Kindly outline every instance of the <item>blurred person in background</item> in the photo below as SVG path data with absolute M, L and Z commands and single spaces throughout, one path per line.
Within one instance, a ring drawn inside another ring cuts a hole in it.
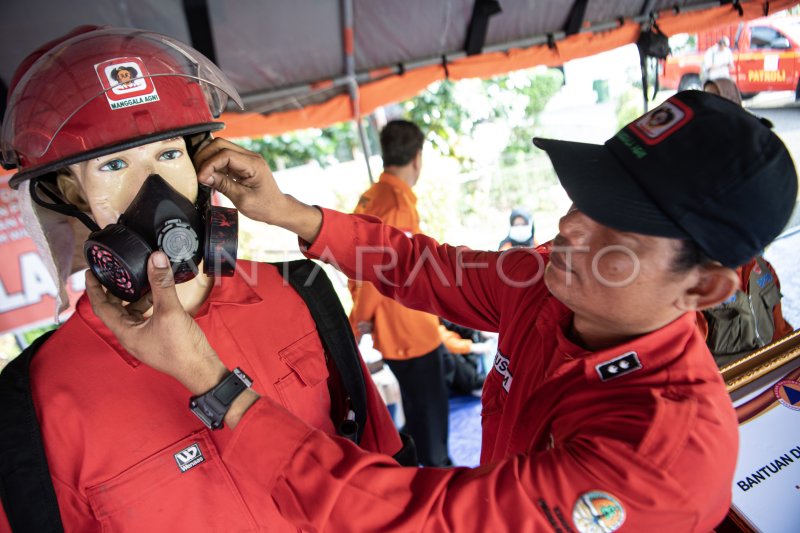
M 731 42 L 727 36 L 723 36 L 719 40 L 716 45 L 709 48 L 704 55 L 702 74 L 702 81 L 712 80 L 731 77 L 731 70 L 734 66 L 734 61 L 733 54 L 729 46 Z
M 516 208 L 512 210 L 509 220 L 510 225 L 508 235 L 502 240 L 498 246 L 498 250 L 501 251 L 514 247 L 534 247 L 539 245 L 534 236 L 534 225 L 531 212 L 523 208 Z
M 447 352 L 445 362 L 445 372 L 448 385 L 452 394 L 461 395 L 466 395 L 470 394 L 479 396 L 488 370 L 491 366 L 484 363 L 484 358 L 493 356 L 496 351 L 496 343 L 483 335 L 480 331 L 455 324 L 445 319 L 440 319 L 439 333 Z
M 448 450 L 449 404 L 444 365 L 446 353 L 439 334 L 439 320 L 435 315 L 411 309 L 394 300 L 383 295 L 369 282 L 350 281 L 349 286 L 353 299 L 350 321 L 357 336 L 364 333 L 372 333 L 375 348 L 379 351 L 399 382 L 406 423 L 403 430 L 414 439 L 420 463 L 425 466 L 448 466 L 452 464 Z M 379 132 L 384 169 L 378 181 L 361 196 L 355 214 L 375 217 L 410 236 L 421 233 L 416 196 L 412 189 L 418 181 L 422 168 L 424 135 L 416 124 L 404 120 L 392 120 Z
M 703 88 L 705 92 L 718 95 L 740 105 L 742 104 L 742 98 L 741 93 L 733 80 L 728 78 L 717 78 L 719 79 L 709 80 L 704 83 Z

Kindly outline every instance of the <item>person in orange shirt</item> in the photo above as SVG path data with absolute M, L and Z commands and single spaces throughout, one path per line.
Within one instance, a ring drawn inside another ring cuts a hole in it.
M 443 360 L 446 355 L 439 334 L 439 319 L 434 315 L 410 309 L 391 299 L 381 295 L 371 283 L 349 282 L 354 304 L 349 319 L 357 335 L 372 332 L 375 346 L 397 378 L 400 386 L 406 423 L 404 431 L 411 435 L 416 444 L 420 463 L 427 466 L 448 466 L 452 464 L 447 448 L 449 407 Z M 417 198 L 411 188 L 417 183 L 421 170 L 424 135 L 415 124 L 402 120 L 392 120 L 385 126 L 380 135 L 384 169 L 378 181 L 361 196 L 355 214 L 372 215 L 410 235 L 420 233 Z
M 458 325 L 444 319 L 440 319 L 441 323 L 439 327 L 440 338 L 446 350 L 445 369 L 446 380 L 450 393 L 458 395 L 473 395 L 480 397 L 482 387 L 486 374 L 486 369 L 491 368 L 492 364 L 485 364 L 482 359 L 486 356 L 492 357 L 496 352 L 496 343 L 483 341 L 481 332 L 474 329 Z

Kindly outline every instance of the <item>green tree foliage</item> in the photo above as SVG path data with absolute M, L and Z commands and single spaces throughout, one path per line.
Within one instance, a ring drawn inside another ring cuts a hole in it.
M 469 107 L 462 104 L 457 97 L 455 84 L 448 79 L 434 84 L 427 90 L 401 104 L 406 114 L 405 118 L 417 124 L 425 133 L 428 140 L 437 152 L 443 155 L 457 158 L 461 161 L 466 159 L 463 154 L 459 154 L 456 148 L 459 137 L 470 133 L 476 119 Z
M 497 118 L 508 122 L 511 127 L 511 131 L 508 145 L 502 154 L 502 165 L 512 167 L 535 152 L 531 140 L 536 133 L 536 120 L 552 97 L 558 92 L 564 82 L 563 74 L 559 70 L 549 69 L 544 72 L 523 76 L 508 76 L 488 81 L 496 83 L 496 89 L 491 85 L 487 85 L 487 90 L 490 94 L 499 90 L 508 93 L 512 98 L 500 99 L 500 105 L 496 109 Z M 520 99 L 522 103 L 522 110 L 517 103 Z
M 459 216 L 463 219 L 486 212 L 487 207 L 504 209 L 524 203 L 535 209 L 542 189 L 550 187 L 555 180 L 544 171 L 540 178 L 530 174 L 530 159 L 545 157 L 531 145 L 531 139 L 536 133 L 536 120 L 548 102 L 563 84 L 563 75 L 558 69 L 529 69 L 485 80 L 442 81 L 433 84 L 421 94 L 397 105 L 403 118 L 418 124 L 425 133 L 431 147 L 439 154 L 456 160 L 460 176 L 438 177 L 437 183 L 420 184 L 420 211 L 428 232 L 440 236 L 454 223 L 453 216 Z M 351 161 L 360 150 L 355 124 L 347 122 L 324 129 L 312 129 L 240 141 L 242 146 L 261 154 L 274 170 L 315 162 L 324 167 L 339 161 Z M 487 161 L 485 148 L 474 141 L 478 128 L 488 123 L 506 140 L 492 161 Z M 373 121 L 369 121 L 367 132 L 373 154 L 377 152 L 377 135 Z
M 354 153 L 359 145 L 358 134 L 353 122 L 344 122 L 322 129 L 310 129 L 287 133 L 277 136 L 269 136 L 241 140 L 237 142 L 245 148 L 261 154 L 269 164 L 272 169 L 283 169 L 315 162 L 324 167 L 337 162 L 349 161 L 354 159 Z
M 455 84 L 448 80 L 434 84 L 426 91 L 402 104 L 408 119 L 420 125 L 426 133 L 433 146 L 439 153 L 458 159 L 464 171 L 473 168 L 473 157 L 459 149 L 461 138 L 473 136 L 476 126 L 486 121 L 504 124 L 511 131 L 509 144 L 502 154 L 502 163 L 513 165 L 522 157 L 533 152 L 530 140 L 534 133 L 535 120 L 563 84 L 563 74 L 557 69 L 538 70 L 530 69 L 475 82 L 467 80 Z
M 504 154 L 511 155 L 510 164 L 514 164 L 516 155 L 531 153 L 530 139 L 536 117 L 563 83 L 563 77 L 559 70 L 552 69 L 542 72 L 522 71 L 481 81 L 467 80 L 456 83 L 446 80 L 432 84 L 427 91 L 400 104 L 406 118 L 420 125 L 435 150 L 442 155 L 456 158 L 465 170 L 472 168 L 473 158 L 461 148 L 461 139 L 471 137 L 477 125 L 485 121 L 505 123 L 511 130 L 511 142 Z M 323 129 L 310 129 L 259 138 L 244 139 L 238 142 L 244 147 L 261 154 L 273 169 L 282 169 L 315 162 L 324 167 L 334 163 L 353 160 L 356 152 L 360 150 L 358 135 L 354 122 L 345 122 Z M 366 120 L 366 126 L 371 152 L 378 152 L 377 134 L 372 120 Z

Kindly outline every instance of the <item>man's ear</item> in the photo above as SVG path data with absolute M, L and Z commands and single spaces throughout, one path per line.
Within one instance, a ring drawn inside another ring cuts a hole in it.
M 66 201 L 74 205 L 80 210 L 84 212 L 90 212 L 90 207 L 83 194 L 82 188 L 75 177 L 67 171 L 59 171 L 56 179 L 59 190 Z
M 696 267 L 698 271 L 697 281 L 694 286 L 688 288 L 679 300 L 677 304 L 680 309 L 687 311 L 696 311 L 713 307 L 725 301 L 740 288 L 739 276 L 733 269 L 714 263 Z

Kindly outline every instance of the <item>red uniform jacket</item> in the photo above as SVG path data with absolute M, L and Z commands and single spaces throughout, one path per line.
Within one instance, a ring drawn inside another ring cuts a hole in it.
M 209 431 L 188 408 L 189 393 L 177 381 L 137 362 L 122 347 L 92 311 L 86 296 L 79 300 L 75 314 L 52 335 L 33 358 L 31 370 L 32 394 L 65 531 L 94 532 L 181 532 L 298 531 L 280 516 L 274 502 L 251 502 L 247 495 L 261 488 L 255 477 L 234 479 L 220 457 L 233 436 L 229 430 Z M 330 417 L 330 396 L 327 383 L 328 373 L 321 341 L 305 303 L 273 266 L 240 260 L 235 277 L 220 279 L 194 318 L 228 368 L 241 367 L 254 381 L 253 389 L 281 405 L 308 424 L 326 434 L 335 433 Z M 394 454 L 402 447 L 394 425 L 365 369 L 369 417 L 361 443 L 366 449 Z M 255 437 L 262 451 L 271 448 L 271 439 L 283 429 L 272 425 Z M 0 508 L 0 532 L 9 528 Z
M 500 331 L 499 350 L 483 391 L 483 434 L 481 466 L 474 469 L 401 468 L 384 457 L 366 453 L 340 439 L 332 439 L 302 423 L 271 402 L 262 398 L 245 414 L 222 457 L 236 480 L 257 478 L 259 485 L 247 482 L 247 501 L 276 502 L 284 517 L 301 527 L 319 531 L 423 531 L 494 532 L 561 531 L 708 532 L 724 517 L 729 506 L 738 444 L 737 420 L 723 382 L 690 313 L 663 328 L 616 347 L 592 353 L 572 344 L 564 334 L 572 313 L 549 293 L 540 278 L 548 256 L 538 256 L 531 250 L 513 250 L 503 253 L 470 251 L 442 245 L 420 234 L 411 238 L 373 218 L 347 215 L 325 210 L 321 234 L 307 252 L 309 256 L 325 255 L 351 277 L 359 277 L 356 265 L 363 265 L 362 276 L 402 303 L 477 329 Z M 360 246 L 393 248 L 399 259 L 396 269 L 379 271 L 386 279 L 381 283 L 372 267 L 392 254 L 357 254 Z M 280 427 L 267 442 L 262 435 L 272 427 Z

